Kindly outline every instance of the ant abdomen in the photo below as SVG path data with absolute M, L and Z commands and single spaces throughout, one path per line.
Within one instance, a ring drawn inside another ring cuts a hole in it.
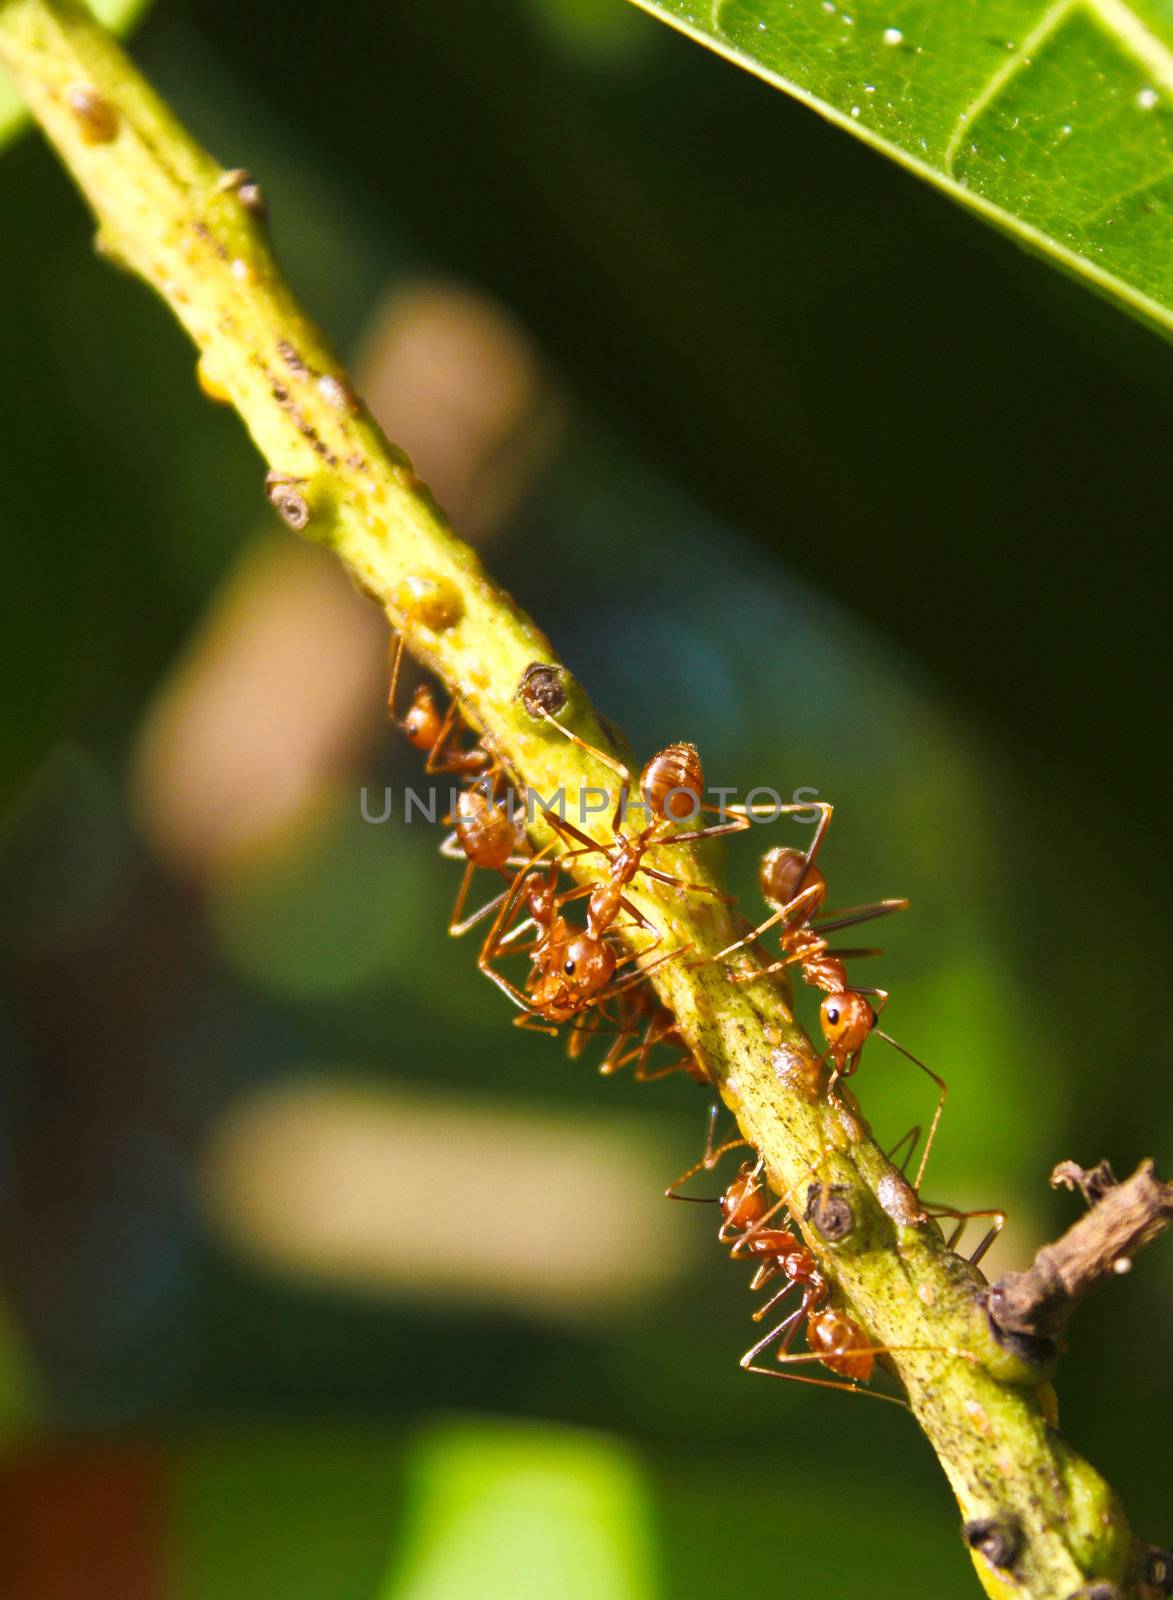
M 841 1376 L 854 1381 L 868 1381 L 874 1369 L 874 1358 L 865 1333 L 851 1318 L 831 1308 L 812 1314 L 808 1320 L 807 1337 L 809 1347 L 829 1369 Z
M 777 907 L 786 906 L 801 889 L 809 905 L 807 921 L 825 901 L 827 890 L 826 880 L 820 869 L 809 862 L 806 853 L 791 847 L 778 846 L 768 851 L 763 858 L 759 870 L 759 879 L 764 897 Z
M 516 829 L 506 810 L 493 804 L 480 788 L 460 792 L 457 801 L 454 822 L 457 838 L 468 860 L 481 867 L 499 869 L 506 867 L 518 843 Z
M 640 781 L 641 792 L 654 815 L 675 821 L 688 820 L 696 816 L 700 808 L 704 787 L 703 768 L 699 751 L 691 743 L 677 743 L 669 746 L 652 757 L 644 767 Z

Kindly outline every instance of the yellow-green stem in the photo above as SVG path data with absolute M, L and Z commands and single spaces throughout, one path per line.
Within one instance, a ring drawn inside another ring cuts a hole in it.
M 439 677 L 519 778 L 542 796 L 561 789 L 572 812 L 581 787 L 614 785 L 610 773 L 525 709 L 515 693 L 528 664 L 555 660 L 546 637 L 485 574 L 476 555 L 457 539 L 402 453 L 389 444 L 352 392 L 335 355 L 299 305 L 275 264 L 253 194 L 197 145 L 92 16 L 72 0 L 0 0 L 0 56 L 98 217 L 100 247 L 161 294 L 197 345 L 205 385 L 233 403 L 269 467 L 289 481 L 274 491 L 292 521 L 338 554 L 361 587 L 382 605 L 415 656 Z M 768 979 L 737 985 L 722 963 L 696 967 L 674 960 L 658 970 L 655 984 L 766 1167 L 777 1194 L 795 1194 L 798 1214 L 813 1171 L 844 1188 L 855 1224 L 836 1246 L 808 1228 L 809 1241 L 844 1304 L 877 1344 L 894 1347 L 890 1361 L 952 1484 L 965 1522 L 993 1518 L 1021 1530 L 1012 1569 L 999 1573 L 979 1554 L 974 1563 L 989 1595 L 1066 1600 L 1094 1577 L 1136 1593 L 1131 1536 L 1112 1491 L 1047 1422 L 1050 1392 L 1040 1371 L 1002 1350 L 988 1331 L 977 1275 L 944 1247 L 938 1226 L 919 1217 L 915 1197 L 847 1105 L 827 1100 L 815 1050 L 792 1018 L 786 988 Z M 672 893 L 641 877 L 630 896 L 669 942 L 711 955 L 736 936 L 729 909 L 711 896 Z M 715 886 L 706 851 L 664 847 L 659 864 Z M 585 739 L 615 748 L 574 685 L 564 716 Z M 412 602 L 405 583 L 432 580 L 451 603 L 441 618 Z M 599 862 L 584 856 L 574 869 L 587 879 Z M 771 1386 L 762 1384 L 761 1404 L 774 1404 Z

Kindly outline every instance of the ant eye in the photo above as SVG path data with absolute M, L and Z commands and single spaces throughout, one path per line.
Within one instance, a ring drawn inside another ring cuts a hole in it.
M 826 1016 L 827 1021 L 832 1025 L 836 1025 L 840 1018 L 840 1013 L 838 1007 L 831 1007 L 827 1009 Z
M 576 963 L 574 959 L 569 959 L 565 964 L 564 971 L 567 976 L 571 976 L 574 975 L 576 968 Z

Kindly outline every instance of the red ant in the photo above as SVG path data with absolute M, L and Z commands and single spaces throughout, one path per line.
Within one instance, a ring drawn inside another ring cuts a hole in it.
M 513 880 L 478 956 L 478 967 L 525 1012 L 514 1024 L 556 1035 L 558 1026 L 594 1006 L 601 1006 L 640 983 L 651 969 L 683 953 L 677 949 L 615 982 L 618 969 L 643 957 L 660 942 L 658 934 L 648 950 L 620 957 L 609 939 L 621 911 L 631 917 L 635 924 L 653 933 L 651 922 L 624 897 L 614 875 L 602 884 L 557 892 L 560 859 L 539 867 L 537 856 Z M 491 965 L 499 954 L 529 953 L 534 963 L 524 992 Z M 575 927 L 561 914 L 565 904 L 589 895 L 586 928 Z M 532 922 L 538 935 L 529 946 L 517 946 L 516 939 Z M 523 903 L 529 916 L 515 927 L 513 922 Z M 533 1021 L 540 1016 L 550 1027 Z
M 654 755 L 641 771 L 641 787 L 650 819 L 646 827 L 634 836 L 620 831 L 632 782 L 629 769 L 576 735 L 547 713 L 545 720 L 620 776 L 622 784 L 612 822 L 613 845 L 601 845 L 544 805 L 543 810 L 552 830 L 577 844 L 549 865 L 541 881 L 530 872 L 519 873 L 507 894 L 477 961 L 481 968 L 517 1005 L 555 1025 L 541 1031 L 556 1032 L 556 1026 L 640 983 L 650 969 L 685 952 L 673 951 L 614 985 L 617 968 L 648 954 L 662 937 L 624 894 L 637 874 L 692 892 L 718 894 L 710 886 L 691 882 L 646 864 L 646 851 L 663 842 L 682 843 L 748 828 L 749 816 L 743 812 L 728 822 L 680 833 L 673 832 L 679 821 L 696 813 L 704 780 L 696 747 L 678 743 Z M 607 876 L 598 884 L 556 894 L 557 874 L 567 860 L 591 853 L 604 857 Z M 524 992 L 492 967 L 497 955 L 521 952 L 515 941 L 531 922 L 539 934 L 527 950 L 535 962 Z M 655 936 L 651 945 L 637 955 L 619 958 L 607 935 L 616 930 L 620 913 Z M 561 914 L 566 903 L 589 895 L 585 928 L 574 927 Z M 528 917 L 515 927 L 524 894 Z M 525 1018 L 516 1020 L 518 1026 L 539 1026 Z M 671 1030 L 661 1023 L 660 1037 Z
M 831 1093 L 839 1079 L 849 1077 L 857 1070 L 864 1044 L 874 1032 L 932 1079 L 940 1091 L 913 1187 L 919 1190 L 948 1092 L 946 1081 L 877 1025 L 889 995 L 884 990 L 849 984 L 845 961 L 878 955 L 878 949 L 831 949 L 827 935 L 908 907 L 908 899 L 887 899 L 868 905 L 850 908 L 815 923 L 827 897 L 827 879 L 813 860 L 829 826 L 833 808 L 826 806 L 808 852 L 778 846 L 764 855 L 758 874 L 764 898 L 775 909 L 755 929 L 707 960 L 719 960 L 756 941 L 770 928 L 782 922 L 782 958 L 756 970 L 731 974 L 734 982 L 749 982 L 797 963 L 805 982 L 823 992 L 819 1022 L 833 1071 L 827 1090 Z
M 747 1257 L 757 1263 L 750 1287 L 755 1292 L 781 1275 L 786 1283 L 753 1313 L 753 1320 L 760 1323 L 795 1288 L 801 1291 L 800 1305 L 745 1352 L 739 1364 L 749 1372 L 836 1389 L 845 1389 L 904 1405 L 897 1397 L 858 1388 L 872 1378 L 877 1357 L 902 1350 L 935 1351 L 973 1360 L 968 1353 L 953 1347 L 898 1347 L 873 1344 L 863 1328 L 848 1315 L 829 1304 L 831 1287 L 808 1246 L 788 1227 L 766 1226 L 781 1208 L 789 1208 L 786 1196 L 771 1203 L 763 1180 L 764 1160 L 760 1156 L 746 1161 L 718 1199 L 722 1217 L 717 1239 L 730 1246 L 733 1258 Z M 748 1145 L 740 1136 L 715 1148 L 713 1138 L 720 1107 L 711 1107 L 705 1155 L 665 1190 L 670 1198 L 692 1199 L 677 1192 L 698 1171 L 711 1169 L 730 1150 Z M 780 1338 L 775 1360 L 782 1366 L 818 1361 L 846 1382 L 809 1377 L 756 1364 L 759 1356 Z M 1002 1225 L 1004 1213 L 962 1212 L 943 1207 L 938 1214 L 952 1216 L 960 1222 L 947 1247 L 952 1249 L 969 1217 L 993 1215 L 998 1219 L 971 1259 L 976 1264 Z M 805 1322 L 809 1353 L 794 1353 L 791 1347 Z
M 425 772 L 464 774 L 477 781 L 458 795 L 453 815 L 446 819 L 453 829 L 440 844 L 441 854 L 464 863 L 464 872 L 450 918 L 448 932 L 459 937 L 499 906 L 507 893 L 507 887 L 467 917 L 461 918 L 476 868 L 494 870 L 510 881 L 509 869 L 525 866 L 533 859 L 523 832 L 507 806 L 498 803 L 496 794 L 501 774 L 500 763 L 479 741 L 471 747 L 459 748 L 453 743 L 465 726 L 455 699 L 442 717 L 431 687 L 420 683 L 402 720 L 395 718 L 395 705 L 404 648 L 401 636 L 392 638 L 388 712 L 412 745 L 426 755 Z
M 465 727 L 457 702 L 452 700 L 445 715 L 441 715 L 434 692 L 428 684 L 420 683 L 415 690 L 408 710 L 402 719 L 397 718 L 395 709 L 404 648 L 402 636 L 393 633 L 390 648 L 390 677 L 387 702 L 388 714 L 415 748 L 425 754 L 425 771 L 430 774 L 453 773 L 477 776 L 492 772 L 499 766 L 492 754 L 479 742 L 467 749 L 451 748 L 449 741 L 458 736 Z
M 612 845 L 602 845 L 548 808 L 543 808 L 550 826 L 580 847 L 566 852 L 561 859 L 592 853 L 603 855 L 609 861 L 612 878 L 625 886 L 640 872 L 653 880 L 695 892 L 717 894 L 710 886 L 692 883 L 645 864 L 644 855 L 658 845 L 696 842 L 746 830 L 754 816 L 768 810 L 772 818 L 786 812 L 803 812 L 815 807 L 829 818 L 831 807 L 824 802 L 753 807 L 729 806 L 719 809 L 703 803 L 704 777 L 700 755 L 694 745 L 681 742 L 666 747 L 648 760 L 641 772 L 638 786 L 643 801 L 635 803 L 650 816 L 646 827 L 636 834 L 623 834 L 620 824 L 626 819 L 633 779 L 627 766 L 574 733 L 548 712 L 545 721 L 620 777 L 620 789 L 611 822 Z M 680 823 L 698 817 L 701 812 L 716 813 L 729 820 L 681 832 L 675 831 Z
M 458 938 L 499 907 L 507 897 L 512 879 L 508 869 L 519 869 L 530 864 L 533 859 L 518 820 L 511 816 L 507 805 L 495 802 L 480 782 L 458 794 L 454 814 L 445 820 L 453 822 L 453 830 L 441 843 L 440 852 L 448 858 L 465 861 L 464 872 L 450 918 L 448 932 Z M 462 920 L 461 916 L 474 873 L 479 868 L 498 871 L 507 881 L 507 887 Z

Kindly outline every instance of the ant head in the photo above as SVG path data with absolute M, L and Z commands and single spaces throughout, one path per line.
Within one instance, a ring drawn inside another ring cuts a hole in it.
M 824 1037 L 836 1062 L 842 1071 L 844 1062 L 861 1049 L 876 1022 L 876 1015 L 866 997 L 852 991 L 843 991 L 826 995 L 820 1007 L 820 1021 Z
M 693 744 L 679 743 L 667 747 L 652 757 L 645 766 L 641 775 L 640 789 L 653 815 L 675 821 L 687 821 L 696 817 L 700 808 L 704 786 L 703 770 L 699 753 Z
M 550 1021 L 562 1022 L 584 1010 L 613 976 L 616 963 L 615 952 L 606 941 L 580 929 L 564 929 L 549 941 L 531 993 L 535 1008 Z
M 597 993 L 613 976 L 616 963 L 616 954 L 607 942 L 584 931 L 576 931 L 557 953 L 557 972 L 568 990 L 583 1000 Z
M 418 749 L 431 749 L 440 737 L 441 721 L 434 695 L 428 685 L 422 683 L 415 691 L 411 704 L 403 720 L 402 727 L 407 738 Z
M 758 1167 L 756 1162 L 746 1161 L 721 1198 L 721 1208 L 725 1224 L 738 1229 L 748 1229 L 765 1217 L 768 1208 L 766 1193 L 757 1176 Z
M 811 914 L 821 906 L 826 896 L 826 880 L 817 866 L 808 865 L 805 853 L 794 848 L 781 846 L 771 849 L 763 858 L 759 871 L 759 880 L 764 897 L 777 908 L 789 903 L 798 891 L 809 892 Z

